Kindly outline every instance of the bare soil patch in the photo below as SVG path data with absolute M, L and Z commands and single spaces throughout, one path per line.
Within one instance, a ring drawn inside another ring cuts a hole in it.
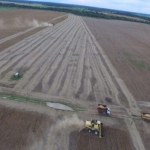
M 0 144 L 1 150 L 8 150 L 6 149 L 13 150 L 23 150 L 30 149 L 30 148 L 33 144 L 33 143 L 37 143 L 36 147 L 34 144 L 34 149 L 35 148 L 39 148 L 40 147 L 39 143 L 41 143 L 41 147 L 44 142 L 44 140 L 43 139 L 51 122 L 50 118 L 44 115 L 38 114 L 39 113 L 27 112 L 23 111 L 14 109 L 7 108 L 3 106 L 0 106 L 0 121 L 1 119 L 0 128 Z
M 137 100 L 141 100 L 150 101 L 150 58 L 150 54 L 149 50 L 150 44 L 149 40 L 150 38 L 150 26 L 148 25 L 137 23 L 122 21 L 107 20 L 88 18 L 83 18 L 86 23 L 91 31 L 94 35 L 101 46 L 107 55 L 113 65 L 116 69 L 120 76 L 125 82 L 128 88 L 133 94 L 136 99 Z
M 65 13 L 49 11 L 35 10 L 34 10 L 16 9 L 15 10 L 3 11 L 0 14 L 0 39 L 1 39 L 14 34 L 20 32 L 29 28 L 32 27 L 33 22 L 35 21 L 42 22 L 47 22 L 57 17 L 65 14 Z M 60 22 L 59 20 L 58 22 Z
M 134 149 L 131 143 L 130 139 L 128 135 L 125 131 L 117 129 L 114 129 L 109 127 L 105 127 L 104 130 L 104 134 L 105 134 L 104 138 L 101 139 L 97 136 L 92 133 L 88 133 L 88 131 L 84 131 L 84 130 L 79 133 L 80 132 L 75 132 L 75 131 L 70 134 L 70 150 L 104 150 L 111 150 L 109 149 L 115 150 L 119 149 L 124 150 L 132 150 Z M 77 141 L 74 139 L 75 137 L 77 140 Z

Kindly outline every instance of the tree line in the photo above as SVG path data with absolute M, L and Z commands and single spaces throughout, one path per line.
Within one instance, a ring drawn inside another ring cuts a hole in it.
M 115 14 L 119 14 L 119 15 L 123 14 L 121 15 L 123 16 L 117 16 L 109 14 L 106 14 L 101 11 L 98 11 L 98 9 L 94 9 L 93 7 L 79 7 L 72 5 L 75 7 L 64 7 L 64 5 L 58 4 L 55 7 L 54 3 L 52 8 L 50 4 L 49 5 L 47 4 L 39 6 L 25 5 L 25 3 L 23 3 L 20 5 L 16 3 L 4 3 L 0 2 L 0 6 L 3 7 L 8 7 L 19 8 L 30 9 L 45 10 L 49 11 L 49 10 L 53 11 L 64 12 L 73 14 L 81 16 L 91 17 L 98 18 L 108 19 L 121 20 L 136 22 L 144 23 L 149 24 L 150 24 L 150 19 L 149 17 L 141 16 L 138 18 L 144 19 L 143 21 L 141 20 L 136 20 L 138 19 L 124 17 L 123 15 L 134 17 L 137 17 L 134 13 L 133 15 L 130 13 L 121 11 L 120 13 L 116 12 Z M 41 2 L 40 4 L 42 4 Z

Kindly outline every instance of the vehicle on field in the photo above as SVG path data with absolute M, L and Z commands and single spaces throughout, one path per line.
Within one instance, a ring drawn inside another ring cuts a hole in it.
M 100 114 L 109 115 L 110 115 L 110 108 L 106 106 L 108 105 L 99 104 L 98 105 L 97 109 Z
M 99 122 L 101 121 L 94 120 L 90 120 L 92 121 L 86 121 L 85 125 L 85 129 L 87 129 L 89 133 L 90 132 L 94 132 L 94 134 L 99 136 L 99 138 L 102 138 L 103 136 L 103 123 Z
M 112 98 L 108 97 L 107 98 L 106 96 L 105 101 L 112 103 Z

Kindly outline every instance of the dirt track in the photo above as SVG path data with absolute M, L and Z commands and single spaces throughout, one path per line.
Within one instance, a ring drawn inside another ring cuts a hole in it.
M 69 15 L 68 19 L 52 27 L 49 27 L 21 41 L 9 48 L 8 48 L 1 52 L 0 59 L 0 79 L 1 91 L 19 94 L 22 95 L 35 95 L 40 98 L 41 96 L 43 100 L 54 98 L 59 100 L 76 103 L 86 107 L 88 109 L 92 107 L 92 105 L 99 103 L 106 103 L 104 100 L 106 96 L 112 97 L 114 105 L 124 109 L 126 114 L 130 115 L 134 114 L 139 115 L 141 110 L 138 108 L 134 99 L 119 76 L 103 51 L 81 18 L 73 15 Z M 127 118 L 125 122 L 127 126 L 134 145 L 137 150 L 144 150 L 144 146 L 132 118 Z M 16 72 L 20 72 L 23 73 L 23 78 L 17 81 L 10 80 L 11 76 Z M 125 101 L 119 99 L 119 94 L 121 93 L 125 96 Z M 57 149 L 57 146 L 53 145 L 51 147 L 52 150 Z M 90 117 L 85 113 L 85 118 Z M 67 143 L 62 149 L 66 149 Z M 66 133 L 64 129 L 62 136 Z M 69 135 L 69 129 L 66 134 Z M 59 134 L 55 137 L 59 138 Z M 67 141 L 68 143 L 67 137 L 65 137 Z M 66 142 L 62 140 L 62 142 Z

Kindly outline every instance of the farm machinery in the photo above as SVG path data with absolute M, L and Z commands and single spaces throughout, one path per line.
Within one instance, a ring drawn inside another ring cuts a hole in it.
M 94 134 L 99 136 L 99 138 L 102 138 L 103 136 L 103 123 L 99 122 L 101 121 L 94 120 L 90 120 L 92 121 L 86 121 L 85 125 L 85 129 L 89 130 L 87 131 L 91 133 L 92 132 L 94 132 Z
M 146 121 L 150 121 L 150 114 L 146 113 L 141 113 L 141 118 L 145 120 Z
M 100 114 L 109 115 L 110 115 L 110 108 L 107 107 L 107 105 L 99 104 L 98 105 L 97 109 Z
M 110 108 L 108 107 L 106 106 L 108 105 L 98 104 L 97 109 L 99 114 L 102 114 L 107 116 L 119 118 L 120 117 L 121 118 L 125 116 L 128 117 L 133 118 L 134 116 L 134 119 L 140 119 L 140 116 L 135 116 L 137 115 L 133 116 L 119 114 L 116 116 L 113 112 L 110 116 Z M 146 121 L 149 122 L 150 122 L 150 114 L 148 113 L 141 113 L 141 118 Z

